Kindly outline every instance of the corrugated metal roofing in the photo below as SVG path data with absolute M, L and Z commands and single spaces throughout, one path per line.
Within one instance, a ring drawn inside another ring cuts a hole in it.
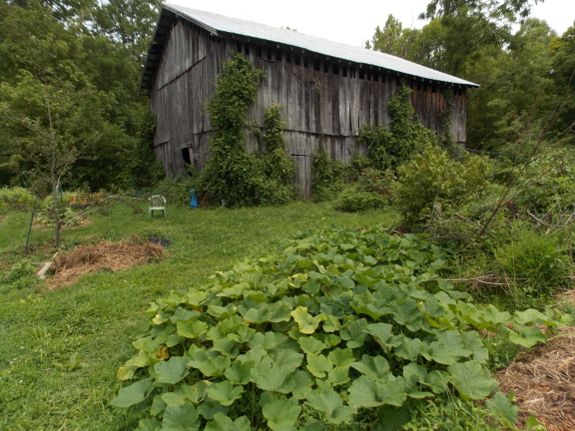
M 352 46 L 288 30 L 228 17 L 213 13 L 196 10 L 174 4 L 163 4 L 165 8 L 197 24 L 216 35 L 222 32 L 289 45 L 327 56 L 362 64 L 371 65 L 406 74 L 427 79 L 469 86 L 479 86 L 476 84 L 450 75 L 385 53 Z

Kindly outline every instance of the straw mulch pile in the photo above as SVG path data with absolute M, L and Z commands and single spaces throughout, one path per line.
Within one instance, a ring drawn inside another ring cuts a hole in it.
M 496 377 L 500 384 L 500 390 L 507 395 L 512 389 L 516 395 L 520 423 L 524 423 L 532 413 L 548 431 L 575 431 L 575 326 L 568 326 L 561 329 L 557 335 L 565 335 L 533 349 L 523 354 L 508 368 L 499 372 Z M 575 304 L 575 290 L 564 297 Z
M 163 247 L 147 242 L 138 240 L 119 243 L 103 242 L 83 245 L 79 245 L 67 253 L 63 255 L 58 263 L 54 276 L 48 281 L 51 288 L 66 286 L 74 282 L 86 273 L 101 271 L 115 272 L 129 269 L 133 266 L 146 264 L 163 253 Z

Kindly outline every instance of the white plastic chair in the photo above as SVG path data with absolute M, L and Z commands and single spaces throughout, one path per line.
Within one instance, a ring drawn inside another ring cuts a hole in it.
M 154 195 L 149 198 L 149 217 L 153 217 L 153 211 L 162 211 L 165 218 L 166 214 L 166 200 L 163 196 L 159 195 Z

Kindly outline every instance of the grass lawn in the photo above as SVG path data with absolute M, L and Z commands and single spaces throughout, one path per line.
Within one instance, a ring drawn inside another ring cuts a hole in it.
M 68 249 L 81 242 L 105 240 L 119 241 L 135 235 L 144 240 L 154 235 L 170 239 L 171 245 L 159 262 L 123 272 L 89 274 L 70 286 L 48 292 L 44 282 L 36 280 L 29 275 L 15 281 L 9 277 L 10 271 L 25 261 L 36 267 L 53 253 L 48 243 L 54 235 L 51 231 L 32 231 L 30 251 L 22 252 L 30 215 L 12 214 L 0 220 L 0 296 L 2 305 L 0 319 L 0 430 L 128 430 L 137 427 L 137 414 L 110 407 L 109 403 L 122 385 L 116 378 L 117 368 L 135 352 L 131 345 L 135 337 L 146 329 L 149 317 L 142 313 L 151 302 L 172 290 L 190 289 L 207 281 L 207 277 L 215 271 L 228 269 L 236 262 L 265 252 L 276 245 L 277 240 L 301 230 L 316 229 L 331 225 L 350 227 L 393 226 L 399 221 L 396 212 L 372 211 L 359 214 L 336 213 L 331 205 L 298 202 L 289 206 L 232 210 L 224 209 L 202 210 L 168 207 L 168 217 L 150 219 L 142 215 L 134 215 L 130 209 L 119 205 L 109 216 L 92 216 L 90 224 L 66 230 L 63 234 L 63 246 Z

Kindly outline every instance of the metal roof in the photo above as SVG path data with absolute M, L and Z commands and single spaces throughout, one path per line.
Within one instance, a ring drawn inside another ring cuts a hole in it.
M 141 83 L 141 87 L 147 88 L 146 73 L 151 72 L 150 67 L 154 65 L 155 61 L 150 55 L 154 56 L 153 49 L 158 37 L 163 39 L 169 29 L 166 25 L 165 19 L 177 15 L 198 25 L 216 36 L 220 36 L 224 33 L 269 41 L 299 48 L 315 53 L 360 64 L 375 66 L 405 74 L 431 80 L 467 86 L 479 86 L 474 83 L 459 78 L 385 53 L 339 43 L 293 31 L 242 20 L 171 4 L 163 4 L 154 40 L 150 49 L 145 72 Z

